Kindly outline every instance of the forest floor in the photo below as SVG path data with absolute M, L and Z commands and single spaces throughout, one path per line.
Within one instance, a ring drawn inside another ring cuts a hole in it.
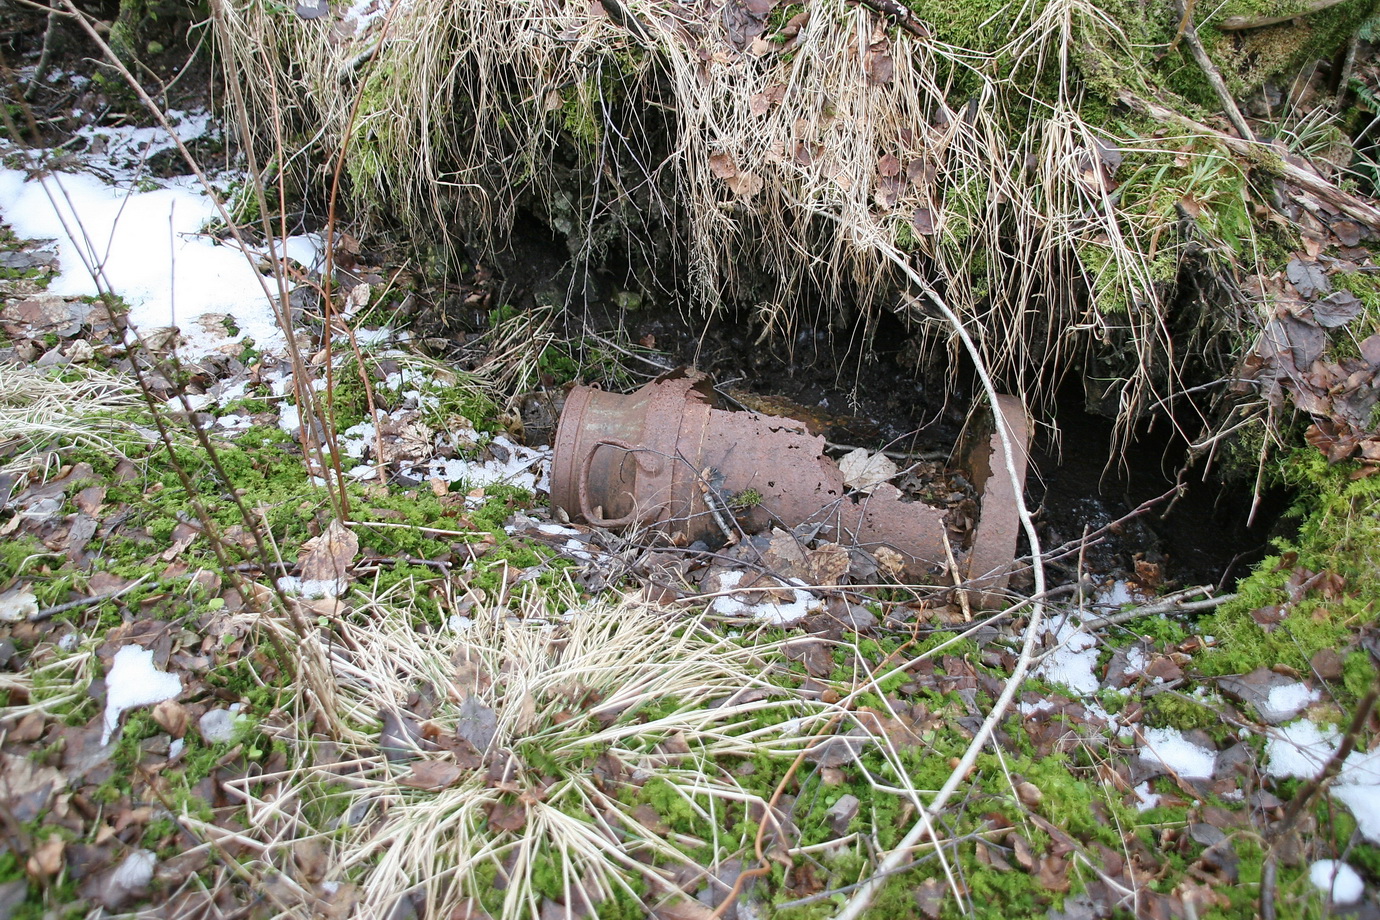
M 578 377 L 631 387 L 663 359 L 645 345 L 616 341 L 594 362 L 540 318 L 495 309 L 490 329 L 444 351 L 388 324 L 407 301 L 397 270 L 348 239 L 333 280 L 351 306 L 327 334 L 314 309 L 320 239 L 284 240 L 297 361 L 269 306 L 269 255 L 229 246 L 208 199 L 189 177 L 151 178 L 140 166 L 166 150 L 151 130 L 98 126 L 46 176 L 12 149 L 0 174 L 0 464 L 0 918 L 101 915 L 350 917 L 825 917 L 866 905 L 875 917 L 1380 917 L 1380 759 L 1374 710 L 1377 660 L 1374 555 L 1338 547 L 1368 539 L 1375 465 L 1359 435 L 1336 465 L 1317 452 L 1292 461 L 1313 483 L 1295 483 L 1301 527 L 1234 589 L 1167 581 L 1152 560 L 1099 581 L 1078 562 L 1094 543 L 1069 542 L 1050 555 L 1070 575 L 1045 598 L 983 613 L 949 587 L 907 583 L 885 559 L 797 532 L 756 535 L 718 552 L 571 523 L 550 507 L 542 401 Z M 1318 330 L 1342 328 L 1362 307 L 1323 288 L 1343 268 L 1313 252 L 1299 257 L 1298 310 L 1280 323 L 1297 356 Z M 1317 361 L 1316 399 L 1346 402 L 1350 370 Z M 183 139 L 218 130 L 205 115 L 183 113 Z M 96 287 L 74 251 L 98 260 L 106 283 Z M 1375 271 L 1366 252 L 1341 242 L 1356 270 Z M 1380 363 L 1372 336 L 1352 360 Z M 1315 438 L 1324 449 L 1349 433 L 1333 427 Z M 1009 709 L 994 708 L 1024 667 Z M 492 296 L 478 269 L 469 296 Z

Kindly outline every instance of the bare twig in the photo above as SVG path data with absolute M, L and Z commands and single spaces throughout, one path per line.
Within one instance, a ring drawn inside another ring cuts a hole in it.
M 1176 0 L 1175 9 L 1182 17 L 1181 27 L 1183 38 L 1188 46 L 1193 57 L 1203 71 L 1209 83 L 1216 94 L 1225 113 L 1242 138 L 1253 141 L 1254 136 L 1226 85 L 1219 70 L 1207 52 L 1198 36 L 1192 17 L 1191 7 L 1186 8 L 1183 3 Z
M 145 574 L 135 581 L 115 591 L 73 601 L 36 611 L 28 616 L 28 622 L 37 622 L 46 620 L 56 615 L 70 610 L 102 603 L 118 598 L 138 587 L 150 578 L 152 574 Z

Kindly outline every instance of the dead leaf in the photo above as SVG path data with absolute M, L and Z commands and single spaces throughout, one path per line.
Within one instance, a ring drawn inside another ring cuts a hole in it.
M 188 722 L 188 714 L 185 706 L 173 700 L 164 700 L 155 706 L 151 714 L 154 721 L 170 735 L 174 738 L 181 738 L 185 735 Z
M 917 906 L 922 914 L 929 920 L 936 920 L 940 917 L 946 896 L 947 890 L 942 882 L 936 878 L 928 878 L 915 889 L 914 895 Z
M 106 490 L 104 486 L 92 486 L 80 491 L 74 498 L 74 503 L 80 511 L 88 515 L 97 516 L 105 498 Z
M 1318 323 L 1325 328 L 1337 328 L 1345 325 L 1362 312 L 1362 302 L 1349 291 L 1339 290 L 1314 303 L 1312 309 L 1313 314 Z
M 1048 891 L 1063 892 L 1068 890 L 1069 886 L 1068 872 L 1069 864 L 1067 859 L 1056 855 L 1047 855 L 1038 861 L 1039 869 L 1036 875 L 1037 882 Z
M 1344 246 L 1353 247 L 1360 245 L 1363 232 L 1362 226 L 1354 221 L 1348 220 L 1339 220 L 1331 223 L 1330 228 Z
M 452 762 L 439 760 L 423 760 L 414 764 L 411 773 L 398 781 L 400 785 L 427 791 L 438 791 L 454 785 L 466 772 Z
M 343 590 L 349 579 L 349 570 L 358 551 L 358 537 L 337 520 L 332 520 L 322 534 L 306 542 L 300 559 L 301 577 L 304 582 L 321 582 L 334 585 Z
M 194 542 L 201 532 L 198 526 L 185 522 L 181 522 L 174 527 L 171 536 L 174 543 L 159 556 L 165 562 L 170 562 L 174 560 Z
M 0 800 L 9 816 L 20 822 L 27 822 L 35 819 L 47 808 L 54 791 L 65 786 L 65 779 L 57 769 L 35 763 L 27 757 L 0 753 Z
M 883 453 L 870 454 L 865 448 L 857 448 L 842 458 L 839 463 L 839 467 L 844 476 L 845 486 L 853 490 L 866 493 L 894 477 L 898 472 L 897 466 Z
M 459 717 L 456 732 L 458 737 L 468 742 L 478 752 L 486 752 L 490 746 L 497 731 L 497 716 L 493 709 L 480 700 L 477 695 L 471 694 L 465 698 L 460 707 Z
M 738 170 L 731 156 L 725 153 L 710 154 L 709 161 L 711 172 L 716 178 L 727 179 L 737 176 Z
M 490 808 L 488 813 L 490 829 L 496 832 L 501 831 L 518 832 L 527 824 L 526 807 L 520 802 L 509 803 L 503 802 L 496 802 Z
M 806 563 L 811 583 L 815 585 L 838 585 L 849 571 L 851 564 L 851 558 L 847 549 L 840 545 L 831 543 L 820 546 L 808 553 Z
M 890 152 L 881 157 L 878 163 L 878 174 L 884 177 L 895 177 L 900 175 L 901 170 L 901 166 L 897 157 Z
M 867 77 L 868 83 L 875 86 L 887 86 L 893 82 L 895 69 L 894 62 L 887 43 L 883 42 L 879 45 L 874 45 L 866 57 Z
M 916 208 L 913 214 L 911 222 L 913 227 L 917 234 L 924 236 L 932 235 L 935 231 L 935 225 L 932 212 L 928 207 Z
M 1286 267 L 1286 276 L 1301 296 L 1307 299 L 1311 299 L 1320 293 L 1326 293 L 1332 289 L 1323 268 L 1315 262 L 1305 262 L 1296 258 L 1290 261 Z
M 741 198 L 751 198 L 760 192 L 764 186 L 764 181 L 759 175 L 749 172 L 741 172 L 725 181 L 733 193 Z
M 904 569 L 905 563 L 904 556 L 887 546 L 881 546 L 873 554 L 882 573 L 889 577 L 895 578 L 900 576 Z
M 26 863 L 26 871 L 35 878 L 45 879 L 54 876 L 63 869 L 64 859 L 65 841 L 58 834 L 53 834 L 43 843 L 36 848 Z

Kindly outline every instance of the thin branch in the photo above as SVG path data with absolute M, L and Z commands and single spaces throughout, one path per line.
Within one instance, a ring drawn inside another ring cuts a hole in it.
M 1207 52 L 1198 36 L 1192 17 L 1191 10 L 1186 8 L 1180 0 L 1176 0 L 1174 7 L 1183 19 L 1181 26 L 1183 37 L 1193 57 L 1203 71 L 1209 83 L 1216 94 L 1225 113 L 1243 139 L 1254 140 L 1254 136 L 1226 85 L 1220 72 Z

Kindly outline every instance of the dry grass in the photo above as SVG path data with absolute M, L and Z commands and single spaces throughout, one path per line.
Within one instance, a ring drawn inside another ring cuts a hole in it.
M 0 474 L 22 474 L 47 462 L 48 452 L 60 446 L 79 445 L 113 453 L 120 452 L 113 436 L 118 433 L 127 438 L 130 431 L 128 413 L 142 402 L 131 380 L 120 375 L 92 368 L 66 373 L 71 379 L 61 379 L 51 369 L 0 363 L 0 431 L 4 432 L 0 445 Z
M 590 259 L 599 247 L 597 225 L 631 204 L 642 211 L 643 227 L 676 227 L 696 304 L 710 311 L 743 293 L 746 267 L 755 287 L 761 328 L 785 336 L 820 291 L 833 304 L 856 303 L 867 317 L 890 305 L 898 279 L 881 250 L 898 246 L 974 330 L 985 359 L 1002 386 L 1039 402 L 1090 349 L 1113 345 L 1132 354 L 1109 399 L 1128 420 L 1177 387 L 1160 291 L 1147 269 L 1146 235 L 1118 204 L 1102 155 L 1122 143 L 1083 119 L 1083 90 L 1070 55 L 1091 49 L 1135 59 L 1116 23 L 1088 0 L 1058 0 L 1019 7 L 1009 41 L 995 50 L 956 47 L 891 29 L 863 6 L 820 1 L 788 54 L 740 52 L 727 42 L 718 21 L 652 0 L 629 0 L 624 5 L 642 26 L 634 32 L 577 4 L 422 0 L 396 7 L 384 31 L 336 44 L 324 40 L 331 20 L 305 22 L 250 4 L 217 0 L 217 23 L 247 85 L 270 87 L 254 117 L 264 137 L 285 118 L 328 151 L 344 143 L 356 202 L 446 238 L 463 214 L 463 237 L 503 240 L 521 200 L 534 196 Z M 952 330 L 943 321 L 916 317 L 924 350 L 957 352 Z M 574 181 L 558 181 L 557 152 L 570 153 L 572 136 L 581 162 Z M 672 121 L 669 150 L 657 146 L 652 118 Z M 284 60 L 292 62 L 293 87 L 281 87 Z M 362 93 L 357 122 L 350 123 L 353 94 Z
M 335 755 L 277 777 L 256 777 L 231 784 L 245 801 L 265 876 L 286 867 L 308 840 L 329 850 L 327 881 L 354 881 L 360 900 L 354 916 L 386 917 L 407 897 L 429 916 L 444 916 L 503 887 L 502 917 L 540 916 L 544 894 L 557 876 L 565 904 L 598 904 L 620 894 L 649 906 L 682 897 L 681 887 L 752 847 L 746 824 L 726 830 L 726 804 L 764 801 L 741 786 L 725 765 L 765 753 L 794 756 L 839 708 L 803 700 L 765 683 L 763 657 L 774 651 L 714 636 L 696 620 L 677 621 L 629 599 L 566 604 L 557 596 L 529 593 L 522 618 L 505 611 L 471 611 L 468 622 L 419 632 L 403 589 L 367 599 L 338 625 L 330 654 L 342 724 L 354 727 L 337 734 Z M 619 791 L 642 787 L 653 778 L 694 817 L 694 833 L 669 831 Z M 476 755 L 484 765 L 455 771 L 443 788 L 423 789 L 408 784 L 430 768 Z M 474 755 L 442 751 L 433 742 L 458 736 L 476 740 Z M 766 724 L 753 716 L 769 707 L 784 707 L 792 717 Z M 318 824 L 310 817 L 325 798 L 335 819 Z M 310 741 L 293 727 L 283 737 L 304 748 Z M 769 690 L 748 702 L 733 702 L 755 687 Z M 686 851 L 712 852 L 705 864 L 691 861 Z M 264 783 L 279 784 L 275 795 L 264 794 Z M 299 903 L 312 903 L 304 887 Z

